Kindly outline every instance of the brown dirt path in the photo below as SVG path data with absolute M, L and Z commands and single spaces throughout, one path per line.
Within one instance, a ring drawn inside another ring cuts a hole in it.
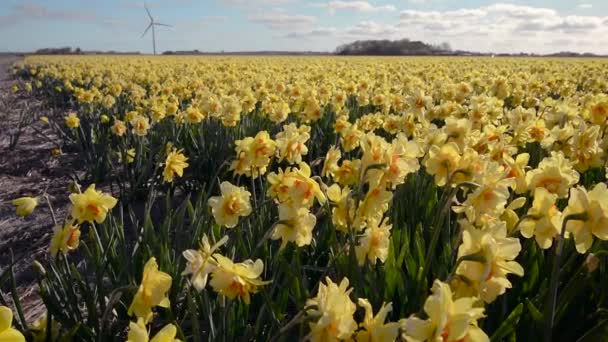
M 24 129 L 14 150 L 9 149 L 10 136 L 15 133 L 20 114 L 25 110 L 25 115 L 33 116 L 33 125 L 51 140 L 56 140 L 49 127 L 38 120 L 39 116 L 46 115 L 43 105 L 26 94 L 14 94 L 10 91 L 11 85 L 18 84 L 23 90 L 23 82 L 15 80 L 7 69 L 20 58 L 16 56 L 0 56 L 0 272 L 4 271 L 14 259 L 14 269 L 16 282 L 27 320 L 31 322 L 43 312 L 42 304 L 37 294 L 36 275 L 31 266 L 34 260 L 44 261 L 48 254 L 48 247 L 54 226 L 50 210 L 43 199 L 33 214 L 26 218 L 18 218 L 10 201 L 21 196 L 40 196 L 46 191 L 52 203 L 57 219 L 61 222 L 67 210 L 67 186 L 71 180 L 68 170 L 70 155 L 53 156 L 50 151 L 57 146 L 29 127 Z M 8 284 L 0 284 L 0 294 L 11 304 Z

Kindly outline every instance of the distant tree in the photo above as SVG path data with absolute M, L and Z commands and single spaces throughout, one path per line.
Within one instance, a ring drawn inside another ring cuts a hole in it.
M 444 54 L 450 52 L 452 47 L 447 43 L 443 43 L 437 46 L 430 45 L 419 41 L 411 41 L 408 39 L 403 39 L 394 41 L 386 40 L 360 40 L 347 44 L 343 44 L 337 47 L 335 53 L 339 55 L 423 55 Z

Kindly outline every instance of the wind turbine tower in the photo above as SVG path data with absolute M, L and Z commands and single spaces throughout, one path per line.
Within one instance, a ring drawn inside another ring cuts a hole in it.
M 165 24 L 157 22 L 156 22 L 152 16 L 150 11 L 145 3 L 144 2 L 144 7 L 150 20 L 150 22 L 148 26 L 142 35 L 142 39 L 151 28 L 152 30 L 153 51 L 154 56 L 155 54 L 156 56 L 156 47 L 155 28 L 156 26 L 160 26 L 173 27 L 170 25 Z

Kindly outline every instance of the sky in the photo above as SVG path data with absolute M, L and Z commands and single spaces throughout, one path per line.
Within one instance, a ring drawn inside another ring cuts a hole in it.
M 338 45 L 361 39 L 401 39 L 420 40 L 433 44 L 447 42 L 455 49 L 480 52 L 514 52 L 546 53 L 562 51 L 588 52 L 608 54 L 608 0 L 503 0 L 498 2 L 481 0 L 194 0 L 147 0 L 147 4 L 156 21 L 173 26 L 156 29 L 157 50 L 242 51 L 278 50 L 332 52 Z M 0 0 L 0 50 L 25 52 L 41 48 L 66 46 L 79 47 L 84 50 L 103 50 L 152 52 L 152 36 L 141 37 L 149 21 L 141 0 Z

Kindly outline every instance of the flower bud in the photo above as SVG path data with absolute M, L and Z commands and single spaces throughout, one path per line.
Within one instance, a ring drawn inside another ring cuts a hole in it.
M 37 198 L 29 197 L 22 197 L 12 201 L 12 204 L 16 206 L 16 212 L 18 216 L 23 217 L 29 216 L 31 214 L 38 204 L 38 200 Z
M 600 259 L 592 253 L 589 253 L 586 258 L 585 263 L 585 265 L 589 273 L 591 273 L 595 271 L 598 267 L 599 265 Z
M 44 267 L 39 261 L 35 260 L 34 260 L 32 264 L 33 269 L 41 276 L 43 277 L 46 276 L 46 271 Z
M 76 181 L 73 181 L 69 183 L 67 188 L 70 193 L 74 194 L 81 193 L 80 186 Z

